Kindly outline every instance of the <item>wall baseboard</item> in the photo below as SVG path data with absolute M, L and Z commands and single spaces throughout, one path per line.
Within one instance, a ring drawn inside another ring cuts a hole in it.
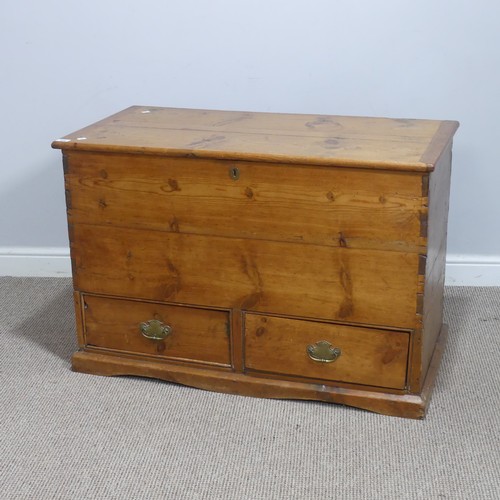
M 71 277 L 71 266 L 68 247 L 0 247 L 0 276 L 63 277 Z M 464 255 L 448 255 L 446 267 L 446 286 L 500 286 L 500 256 Z
M 446 264 L 446 286 L 500 286 L 500 255 L 495 256 L 473 255 L 454 255 L 448 254 Z
M 71 277 L 71 263 L 69 255 L 69 249 L 66 247 L 0 247 L 0 276 L 33 277 Z

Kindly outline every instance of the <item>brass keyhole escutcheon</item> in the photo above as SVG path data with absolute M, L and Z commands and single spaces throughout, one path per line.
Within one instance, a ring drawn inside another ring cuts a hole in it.
M 229 174 L 230 178 L 234 180 L 238 180 L 240 176 L 240 172 L 238 168 L 236 167 L 231 167 L 229 170 Z
M 156 340 L 162 340 L 172 333 L 172 327 L 163 323 L 158 320 L 154 319 L 146 322 L 140 323 L 139 328 L 143 336 L 149 339 Z
M 323 340 L 307 346 L 306 351 L 308 355 L 313 361 L 325 363 L 330 363 L 336 361 L 341 354 L 341 350 L 337 347 L 333 347 L 328 341 Z

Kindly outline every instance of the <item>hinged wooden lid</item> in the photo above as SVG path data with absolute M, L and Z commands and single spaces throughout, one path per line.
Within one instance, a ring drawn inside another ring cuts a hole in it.
M 53 142 L 52 147 L 65 150 L 72 150 L 135 153 L 253 161 L 418 171 L 429 171 L 433 170 L 441 154 L 451 140 L 459 124 L 454 121 L 443 121 L 312 115 L 219 111 L 133 106 L 99 122 Z

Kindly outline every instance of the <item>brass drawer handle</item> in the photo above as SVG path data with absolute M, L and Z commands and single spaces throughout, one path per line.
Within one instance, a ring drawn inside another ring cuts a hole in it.
M 314 361 L 326 363 L 330 363 L 336 361 L 341 354 L 341 350 L 335 346 L 335 348 L 327 341 L 323 340 L 307 346 L 306 351 L 309 357 Z
M 172 327 L 163 323 L 158 320 L 154 319 L 146 322 L 140 323 L 139 328 L 143 336 L 149 339 L 156 340 L 162 340 L 172 333 Z

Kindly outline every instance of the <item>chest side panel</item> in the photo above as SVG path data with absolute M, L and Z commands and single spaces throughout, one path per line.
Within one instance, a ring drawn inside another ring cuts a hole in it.
M 422 347 L 419 371 L 421 375 L 419 383 L 422 384 L 434 351 L 435 345 L 442 326 L 443 314 L 444 287 L 446 258 L 446 242 L 451 170 L 451 143 L 440 160 L 435 171 L 429 177 L 427 238 L 425 266 L 425 278 L 424 295 L 422 303 L 422 318 L 421 322 L 422 332 Z

